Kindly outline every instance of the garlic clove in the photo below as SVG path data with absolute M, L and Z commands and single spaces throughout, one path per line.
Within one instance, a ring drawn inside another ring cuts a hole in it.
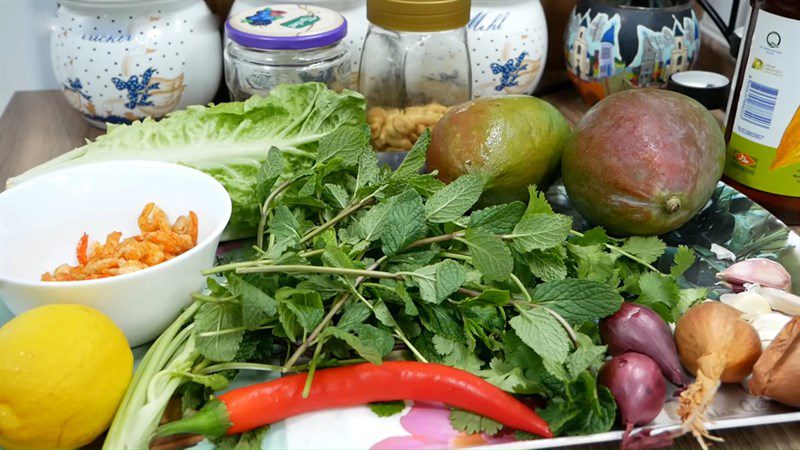
M 762 315 L 771 313 L 770 304 L 762 296 L 755 292 L 751 291 L 747 291 L 736 294 L 725 294 L 720 297 L 720 301 L 737 309 L 743 313 L 742 318 L 748 322 Z
M 800 315 L 800 296 L 794 295 L 793 293 L 778 289 L 757 285 L 745 285 L 749 293 L 753 292 L 764 298 L 773 310 L 794 316 L 795 315 Z
M 781 313 L 773 313 L 765 314 L 755 318 L 750 323 L 758 334 L 762 345 L 762 349 L 765 349 L 773 341 L 784 326 L 792 319 L 791 317 Z
M 735 291 L 741 291 L 743 287 L 746 283 L 758 284 L 765 287 L 769 287 L 788 291 L 791 287 L 791 276 L 781 264 L 765 258 L 752 258 L 733 264 L 723 271 L 717 273 L 716 277 L 724 282 L 728 285 Z
M 710 251 L 714 253 L 718 260 L 725 260 L 736 261 L 736 255 L 730 250 L 715 243 L 711 243 Z

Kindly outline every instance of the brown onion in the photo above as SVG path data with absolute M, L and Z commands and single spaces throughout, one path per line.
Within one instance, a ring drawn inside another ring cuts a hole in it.
M 695 376 L 697 381 L 681 394 L 678 412 L 682 420 L 684 432 L 691 431 L 703 448 L 707 448 L 704 439 L 719 440 L 708 434 L 704 426 L 706 409 L 711 403 L 721 381 L 729 383 L 740 382 L 750 374 L 761 353 L 760 339 L 755 329 L 741 318 L 742 313 L 736 309 L 723 303 L 713 301 L 703 303 L 690 308 L 676 324 L 675 337 L 681 363 Z
M 800 316 L 795 316 L 787 323 L 758 360 L 753 369 L 753 376 L 749 383 L 749 390 L 754 395 L 767 397 L 796 408 L 800 408 Z

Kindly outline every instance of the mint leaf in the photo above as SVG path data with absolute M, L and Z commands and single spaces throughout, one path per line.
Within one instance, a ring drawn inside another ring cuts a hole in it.
M 463 301 L 461 305 L 466 308 L 476 306 L 505 306 L 510 301 L 510 294 L 508 290 L 492 289 L 491 288 L 485 290 L 477 297 Z
M 377 153 L 368 149 L 361 154 L 358 159 L 358 168 L 354 192 L 355 195 L 365 188 L 376 184 L 380 179 L 381 172 L 378 163 Z
M 269 232 L 276 237 L 275 246 L 280 248 L 280 254 L 286 249 L 298 246 L 301 238 L 299 231 L 300 226 L 298 221 L 289 208 L 284 205 L 279 205 L 275 210 L 273 217 L 269 222 Z
M 379 299 L 373 302 L 373 310 L 376 317 L 382 324 L 388 327 L 392 328 L 397 325 L 392 315 L 384 301 Z
M 504 234 L 509 233 L 513 230 L 515 225 L 520 221 L 525 210 L 525 204 L 515 201 L 510 203 L 493 206 L 473 212 L 469 218 L 469 228 L 476 229 L 481 229 L 490 234 Z
M 538 191 L 536 185 L 528 186 L 529 200 L 524 216 L 526 217 L 538 214 L 552 214 L 553 212 L 551 205 L 547 201 L 543 192 Z
M 466 411 L 458 409 L 453 409 L 450 414 L 450 422 L 454 430 L 463 432 L 469 434 L 484 433 L 491 436 L 495 435 L 501 431 L 503 427 L 502 424 L 491 419 Z
M 230 361 L 235 357 L 245 331 L 227 332 L 227 330 L 243 327 L 241 306 L 233 302 L 216 302 L 214 303 L 202 303 L 195 317 L 195 338 L 198 349 L 203 356 L 213 361 L 220 362 Z M 212 333 L 207 335 L 204 333 Z
M 584 279 L 567 278 L 569 279 L 551 281 L 537 285 L 531 295 L 536 303 L 547 307 L 555 311 L 571 324 L 580 324 L 584 322 L 597 320 L 615 313 L 620 307 L 623 300 L 615 288 L 608 284 Z
M 287 337 L 293 341 L 304 331 L 309 332 L 322 320 L 324 313 L 323 305 L 320 294 L 315 291 L 291 288 L 281 288 L 276 294 L 276 299 L 278 302 L 278 308 L 279 320 Z
M 436 264 L 418 269 L 413 272 L 406 274 L 410 275 L 414 284 L 419 287 L 422 300 L 432 303 L 440 303 L 462 286 L 466 280 L 466 273 L 461 265 L 451 260 L 445 260 Z
M 657 237 L 646 237 L 634 236 L 627 239 L 621 247 L 622 250 L 630 253 L 648 263 L 653 263 L 663 254 L 666 248 L 666 244 Z
M 394 346 L 394 339 L 391 334 L 381 329 L 369 324 L 363 324 L 355 328 L 359 339 L 364 346 L 375 349 L 380 356 L 382 357 L 390 353 Z
M 674 256 L 673 265 L 670 269 L 670 275 L 677 279 L 695 263 L 695 255 L 692 249 L 684 245 L 679 245 Z
M 390 200 L 390 209 L 385 222 L 383 231 L 381 235 L 382 249 L 386 255 L 392 256 L 416 240 L 424 236 L 426 223 L 423 202 L 419 194 L 412 190 L 407 190 Z
M 337 327 L 329 326 L 320 333 L 320 339 L 332 337 L 342 340 L 364 359 L 376 365 L 380 365 L 382 362 L 382 353 L 376 348 L 363 342 L 360 338 Z
M 565 395 L 550 399 L 546 408 L 538 412 L 549 425 L 555 436 L 566 436 L 583 435 L 604 432 L 610 430 L 614 422 L 616 411 L 616 406 L 612 393 L 604 386 L 598 386 L 595 378 L 589 371 L 584 371 L 575 379 L 564 385 Z
M 481 273 L 485 279 L 490 280 L 503 281 L 509 278 L 513 268 L 513 261 L 510 250 L 506 244 L 499 238 L 480 229 L 468 229 L 464 239 L 458 239 L 467 245 L 475 266 Z
M 419 173 L 425 164 L 428 147 L 430 143 L 430 130 L 426 129 L 420 136 L 416 142 L 412 147 L 399 167 L 394 172 L 391 177 L 391 181 L 401 182 L 406 180 Z
M 524 216 L 520 222 L 516 225 L 511 235 L 505 236 L 512 239 L 514 247 L 520 252 L 527 252 L 537 249 L 541 250 L 551 248 L 559 244 L 565 240 L 568 235 L 571 228 L 572 222 L 571 218 L 558 214 L 550 214 L 538 213 L 528 216 Z
M 351 303 L 344 307 L 344 311 L 337 324 L 337 327 L 345 331 L 352 331 L 359 325 L 363 323 L 366 319 L 370 317 L 372 313 L 368 306 L 359 301 L 357 302 Z
M 386 220 L 391 210 L 393 201 L 378 204 L 368 210 L 361 218 L 358 222 L 357 231 L 359 237 L 369 242 L 377 240 L 381 238 L 385 225 Z
M 591 368 L 599 367 L 603 362 L 608 347 L 604 345 L 595 345 L 589 336 L 581 333 L 577 333 L 579 345 L 575 351 L 568 356 L 566 365 L 570 378 L 574 379 L 578 377 L 580 373 Z
M 421 311 L 420 319 L 424 327 L 433 333 L 456 342 L 465 342 L 465 336 L 463 326 L 454 319 L 452 309 L 445 306 L 427 303 L 423 303 L 418 306 Z
M 277 302 L 271 297 L 264 292 L 233 273 L 230 273 L 226 276 L 229 290 L 232 295 L 240 296 L 243 324 L 246 328 L 251 329 L 257 328 L 264 323 L 267 318 L 277 315 Z
M 341 209 L 345 208 L 349 202 L 349 196 L 345 188 L 340 185 L 336 184 L 332 184 L 326 183 L 324 186 L 324 194 L 327 201 L 336 208 Z
M 354 264 L 341 248 L 333 246 L 328 246 L 323 252 L 321 259 L 324 266 L 329 267 L 342 268 L 346 268 L 350 269 L 355 268 Z
M 317 154 L 317 166 L 321 166 L 334 158 L 340 158 L 343 163 L 347 166 L 351 166 L 357 164 L 358 159 L 365 149 L 369 149 L 370 133 L 370 127 L 366 124 L 355 126 L 343 126 L 325 136 L 320 139 Z
M 263 204 L 266 199 L 269 195 L 278 179 L 282 173 L 284 165 L 284 160 L 281 152 L 277 147 L 272 146 L 267 153 L 265 160 L 261 165 L 256 178 L 256 194 L 259 204 Z
M 405 181 L 407 184 L 421 195 L 427 198 L 431 196 L 446 186 L 444 183 L 430 174 L 421 174 L 410 177 Z
M 566 253 L 563 246 L 559 246 L 546 250 L 533 250 L 525 255 L 528 266 L 533 275 L 544 281 L 560 280 L 566 278 L 567 274 L 567 268 L 565 263 Z
M 570 344 L 568 335 L 560 323 L 548 313 L 541 308 L 523 309 L 519 315 L 510 319 L 509 323 L 521 340 L 543 358 L 549 359 L 558 363 L 564 363 L 569 352 Z
M 436 352 L 443 357 L 442 362 L 447 365 L 463 370 L 474 373 L 480 371 L 483 362 L 476 356 L 474 352 L 469 350 L 464 344 L 458 343 L 436 334 L 432 339 Z
M 483 188 L 483 182 L 481 176 L 476 174 L 468 174 L 460 177 L 431 196 L 425 205 L 426 217 L 429 222 L 438 223 L 444 223 L 452 221 L 461 217 L 476 203 L 482 192 Z
M 369 403 L 368 405 L 371 410 L 379 417 L 389 417 L 400 413 L 404 411 L 406 406 L 404 401 L 391 401 L 389 402 L 383 402 Z

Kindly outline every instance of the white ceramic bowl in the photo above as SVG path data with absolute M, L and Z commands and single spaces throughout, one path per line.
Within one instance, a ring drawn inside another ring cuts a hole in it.
M 191 301 L 190 294 L 205 287 L 201 270 L 212 266 L 220 236 L 231 215 L 231 201 L 224 187 L 213 178 L 197 170 L 175 164 L 145 161 L 118 161 L 91 164 L 61 170 L 24 182 L 0 194 L 0 297 L 15 315 L 44 304 L 69 303 L 90 306 L 109 316 L 124 332 L 131 346 L 143 344 L 157 337 Z M 104 242 L 108 233 L 121 230 L 123 238 L 140 233 L 136 220 L 146 203 L 153 201 L 166 212 L 170 222 L 192 210 L 198 215 L 198 242 L 194 248 L 170 260 L 144 270 L 102 279 L 67 282 L 41 282 L 40 276 L 64 263 L 76 264 L 76 245 L 83 233 L 88 233 L 90 242 Z

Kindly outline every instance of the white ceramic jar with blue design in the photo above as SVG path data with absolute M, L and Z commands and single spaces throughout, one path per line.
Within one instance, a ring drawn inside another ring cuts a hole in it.
M 471 20 L 467 26 L 472 67 L 472 91 L 474 97 L 510 94 L 532 94 L 542 76 L 547 56 L 547 27 L 543 9 L 539 0 L 472 0 Z
M 212 100 L 219 86 L 222 73 L 222 49 L 217 20 L 202 0 L 150 0 L 145 2 L 128 0 L 61 0 L 51 34 L 51 54 L 54 72 L 68 102 L 93 124 L 102 128 L 107 123 L 127 123 L 147 117 L 161 117 L 174 110 L 195 104 L 205 104 Z

